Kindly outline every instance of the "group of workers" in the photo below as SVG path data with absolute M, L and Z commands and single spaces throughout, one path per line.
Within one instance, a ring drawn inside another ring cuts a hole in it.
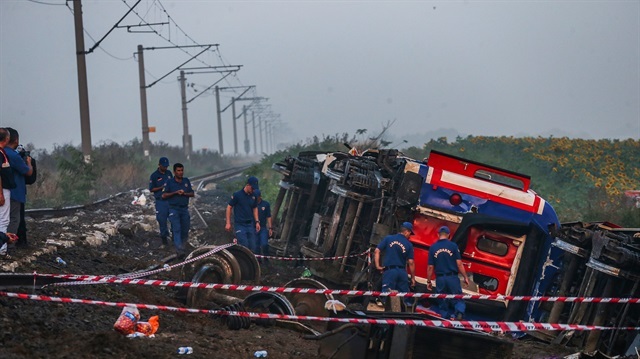
M 149 182 L 149 191 L 153 193 L 155 200 L 156 216 L 159 226 L 162 246 L 168 246 L 170 235 L 167 220 L 171 225 L 171 232 L 173 244 L 180 259 L 185 258 L 190 225 L 190 217 L 188 209 L 189 199 L 194 196 L 194 191 L 188 178 L 184 176 L 184 165 L 180 163 L 173 164 L 173 173 L 168 169 L 170 164 L 168 158 L 162 156 L 159 161 L 157 170 L 151 174 Z M 256 254 L 268 254 L 268 238 L 272 236 L 272 226 L 270 204 L 262 199 L 257 177 L 250 176 L 242 189 L 232 194 L 226 210 L 226 221 L 225 230 L 231 231 L 231 213 L 234 213 L 234 223 L 235 237 L 238 243 L 250 249 Z
M 155 196 L 156 218 L 159 224 L 162 245 L 168 245 L 169 235 L 167 220 L 171 223 L 173 242 L 179 259 L 186 257 L 186 246 L 190 225 L 190 218 L 188 210 L 189 199 L 194 196 L 194 191 L 188 178 L 184 177 L 184 166 L 180 163 L 173 164 L 173 173 L 168 169 L 169 161 L 165 156 L 159 159 L 158 169 L 150 176 L 149 189 Z M 247 180 L 243 188 L 232 194 L 226 209 L 225 230 L 229 232 L 233 229 L 237 243 L 250 249 L 253 253 L 268 255 L 268 239 L 273 235 L 270 203 L 262 199 L 257 177 L 251 176 Z M 377 246 L 374 253 L 375 267 L 382 272 L 382 291 L 386 292 L 390 291 L 409 292 L 411 287 L 415 287 L 415 267 L 413 246 L 409 239 L 413 233 L 413 225 L 409 222 L 404 222 L 400 227 L 399 233 L 387 236 Z M 462 274 L 465 286 L 470 284 L 462 262 L 458 246 L 449 240 L 450 230 L 446 225 L 438 229 L 438 240 L 429 249 L 427 273 L 427 289 L 432 290 L 431 278 L 435 271 L 435 293 L 462 294 L 462 289 L 458 274 Z M 439 313 L 446 318 L 462 320 L 465 310 L 465 304 L 463 300 L 440 300 Z M 381 266 L 379 258 L 384 251 L 384 260 Z M 233 212 L 233 227 L 230 219 Z M 407 272 L 408 266 L 410 277 Z
M 400 227 L 399 233 L 387 236 L 379 243 L 374 252 L 375 267 L 382 272 L 382 292 L 392 291 L 405 292 L 410 292 L 409 277 L 405 268 L 409 268 L 411 287 L 416 286 L 413 244 L 409 240 L 410 235 L 414 235 L 413 226 L 410 222 L 404 222 Z M 428 290 L 432 290 L 431 278 L 434 272 L 436 276 L 435 283 L 435 292 L 441 294 L 462 294 L 462 288 L 458 274 L 462 274 L 465 286 L 469 286 L 469 280 L 461 260 L 461 255 L 457 244 L 450 240 L 450 229 L 446 226 L 441 226 L 438 230 L 438 240 L 430 247 L 428 256 L 427 279 L 426 285 Z M 460 320 L 465 316 L 465 301 L 458 299 L 439 300 L 438 311 L 443 318 Z M 382 251 L 384 254 L 383 266 L 379 264 Z M 409 299 L 404 302 L 409 305 L 413 302 Z

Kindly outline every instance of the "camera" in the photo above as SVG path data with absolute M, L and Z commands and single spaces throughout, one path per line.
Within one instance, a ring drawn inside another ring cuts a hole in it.
M 30 157 L 30 151 L 25 150 L 23 145 L 19 145 L 16 149 L 16 150 L 20 156 L 24 159 L 27 157 Z

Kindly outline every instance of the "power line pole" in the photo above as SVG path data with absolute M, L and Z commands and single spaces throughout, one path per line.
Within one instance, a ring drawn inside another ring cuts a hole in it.
M 192 152 L 192 138 L 189 133 L 188 124 L 187 105 L 186 94 L 186 88 L 185 81 L 186 83 L 185 73 L 181 69 L 179 78 L 181 90 L 182 113 L 183 121 L 183 138 L 182 136 L 183 144 L 183 149 L 186 157 L 189 159 Z
M 233 124 L 234 144 L 234 155 L 238 156 L 238 143 L 237 136 L 236 111 L 235 104 L 236 98 L 232 97 L 232 114 Z
M 270 123 L 269 126 L 269 130 L 271 147 L 271 151 L 272 153 L 276 151 L 275 140 L 274 128 L 273 123 Z
M 234 144 L 235 154 L 238 155 L 237 138 L 237 129 L 236 122 L 237 118 L 235 114 L 235 101 L 242 100 L 249 100 L 240 98 L 251 89 L 256 87 L 252 85 L 253 86 L 220 87 L 216 86 L 216 97 L 218 124 L 218 130 L 220 145 L 220 151 L 221 155 L 223 154 L 222 139 L 222 132 L 221 113 L 225 111 L 230 107 L 232 107 L 233 114 L 232 115 L 234 134 Z M 240 95 L 236 97 L 232 97 L 231 103 L 222 109 L 220 109 L 220 104 L 219 91 L 224 90 L 234 90 L 237 89 L 245 89 Z
M 206 44 L 202 45 L 187 45 L 181 46 L 153 47 L 143 48 L 142 44 L 137 46 L 137 53 L 139 68 L 140 96 L 142 125 L 142 137 L 144 156 L 150 159 L 150 147 L 148 117 L 147 100 L 146 89 L 152 87 L 175 71 L 180 70 L 185 65 L 203 53 L 207 51 L 213 46 L 217 47 L 217 44 Z M 144 50 L 157 50 L 183 48 L 189 48 L 194 47 L 204 48 L 204 49 L 164 75 L 147 86 L 146 83 L 144 65 Z M 190 149 L 191 140 L 188 137 Z M 188 135 L 188 126 L 185 133 Z M 183 146 L 185 141 L 183 137 Z
M 259 115 L 258 119 L 260 142 L 260 153 L 263 153 L 263 135 L 262 124 L 262 120 L 260 116 Z
M 257 155 L 257 149 L 256 132 L 256 128 L 255 113 L 256 112 L 252 111 L 252 117 L 253 135 L 254 153 L 255 154 Z
M 147 108 L 146 83 L 144 67 L 143 46 L 138 44 L 137 50 L 137 54 L 139 69 L 140 96 L 141 110 L 142 134 L 142 140 L 143 150 L 144 156 L 150 159 L 150 144 L 149 137 L 148 114 Z
M 245 152 L 247 156 L 249 155 L 250 151 L 250 145 L 248 137 L 247 114 L 247 109 L 246 105 L 243 105 L 243 112 L 244 128 L 245 138 L 244 142 Z
M 215 88 L 216 108 L 217 118 L 218 136 L 219 144 L 219 148 L 220 156 L 224 154 L 223 142 L 222 129 L 222 124 L 220 106 L 219 88 L 217 85 Z
M 81 0 L 73 0 L 74 12 L 74 21 L 76 49 L 79 100 L 79 105 L 81 125 L 81 145 L 85 163 L 91 162 L 91 156 L 92 146 L 91 141 L 90 118 L 87 77 L 86 63 L 84 45 L 84 36 L 82 10 Z
M 267 153 L 270 154 L 272 151 L 272 142 L 274 142 L 270 139 L 271 129 L 271 124 L 270 122 L 266 122 L 265 124 L 266 144 Z

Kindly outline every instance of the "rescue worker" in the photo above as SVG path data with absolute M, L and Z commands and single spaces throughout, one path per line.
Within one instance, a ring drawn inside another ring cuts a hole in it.
M 257 234 L 261 229 L 257 206 L 256 198 L 254 194 L 254 190 L 259 190 L 258 185 L 258 179 L 252 176 L 248 178 L 243 189 L 233 193 L 226 209 L 226 219 L 225 230 L 231 232 L 231 213 L 233 209 L 235 237 L 239 244 L 250 249 L 256 254 L 257 242 Z
M 260 224 L 260 230 L 258 233 L 258 245 L 256 253 L 261 254 L 265 256 L 269 254 L 268 249 L 268 239 L 273 235 L 272 226 L 272 219 L 271 214 L 270 203 L 262 199 L 261 192 L 259 189 L 254 190 L 254 195 L 257 200 L 258 216 Z M 268 259 L 265 258 L 265 262 L 268 263 Z
M 169 220 L 171 224 L 174 245 L 179 259 L 186 258 L 186 245 L 188 241 L 188 235 L 190 227 L 190 217 L 188 209 L 189 199 L 195 195 L 190 182 L 188 178 L 184 177 L 184 166 L 180 163 L 174 163 L 173 168 L 174 177 L 167 181 L 163 191 L 162 198 L 168 200 L 169 208 Z
M 168 180 L 172 178 L 172 172 L 168 169 L 169 165 L 169 161 L 167 157 L 160 157 L 157 170 L 150 175 L 149 186 L 149 190 L 153 195 L 155 199 L 156 219 L 159 225 L 160 235 L 162 241 L 162 245 L 166 246 L 168 243 L 169 230 L 167 225 L 169 213 L 169 204 L 167 200 L 163 199 L 163 189 Z
M 406 268 L 408 265 L 411 279 L 411 287 L 415 287 L 415 274 L 414 251 L 412 243 L 407 239 L 414 234 L 411 222 L 405 222 L 401 225 L 399 233 L 384 237 L 374 252 L 375 265 L 377 269 L 383 272 L 382 281 L 382 291 L 387 292 L 392 291 L 409 292 L 409 282 Z M 384 266 L 380 266 L 380 254 L 384 250 Z M 406 304 L 412 304 L 408 301 L 405 301 Z
M 465 287 L 469 285 L 469 281 L 466 272 L 462 263 L 459 249 L 456 243 L 449 241 L 450 229 L 446 226 L 441 226 L 438 231 L 439 240 L 432 245 L 429 250 L 427 274 L 427 289 L 432 290 L 431 280 L 432 274 L 435 269 L 436 279 L 436 293 L 451 294 L 462 294 L 462 290 L 458 274 L 461 273 L 464 279 Z M 440 313 L 443 318 L 447 318 L 461 320 L 464 316 L 466 306 L 463 300 L 459 299 L 454 300 L 448 299 L 439 301 Z

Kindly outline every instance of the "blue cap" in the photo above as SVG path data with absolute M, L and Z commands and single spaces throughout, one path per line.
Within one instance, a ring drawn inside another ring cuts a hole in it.
M 441 226 L 438 231 L 438 233 L 446 233 L 447 235 L 450 234 L 450 229 L 446 226 Z
M 163 166 L 164 167 L 168 167 L 169 165 L 169 159 L 166 157 L 161 157 L 159 161 L 159 165 Z
M 258 180 L 255 176 L 250 176 L 247 180 L 247 184 L 248 184 L 254 189 L 252 190 L 257 190 L 259 189 Z
M 413 231 L 413 225 L 409 222 L 403 222 L 401 226 L 401 227 L 406 229 L 410 231 L 411 235 L 412 235 L 416 234 Z
M 253 192 L 253 194 L 256 198 L 261 196 L 261 191 L 259 189 L 255 189 Z

